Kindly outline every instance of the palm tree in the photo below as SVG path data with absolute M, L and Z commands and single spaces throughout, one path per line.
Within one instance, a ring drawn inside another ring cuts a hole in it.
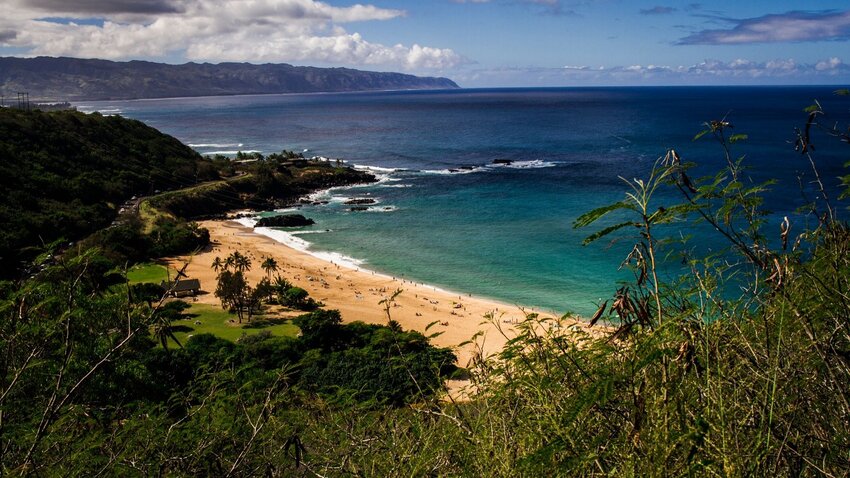
M 216 273 L 220 270 L 226 269 L 225 268 L 225 262 L 219 257 L 217 255 L 212 263 L 212 267 Z
M 226 270 L 232 267 L 238 272 L 244 272 L 250 270 L 251 266 L 251 261 L 249 258 L 238 251 L 234 251 L 225 259 L 224 264 L 224 269 Z
M 268 278 L 270 279 L 272 273 L 278 271 L 278 265 L 275 259 L 271 257 L 269 257 L 262 262 L 261 267 L 266 273 Z
M 240 272 L 244 272 L 250 270 L 251 266 L 251 260 L 246 256 L 237 251 L 233 253 L 234 259 L 234 266 L 236 270 Z

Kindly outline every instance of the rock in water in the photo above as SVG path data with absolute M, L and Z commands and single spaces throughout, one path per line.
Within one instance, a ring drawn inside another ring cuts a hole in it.
M 299 227 L 312 225 L 316 223 L 311 219 L 299 214 L 293 214 L 291 215 L 281 215 L 261 218 L 254 227 Z

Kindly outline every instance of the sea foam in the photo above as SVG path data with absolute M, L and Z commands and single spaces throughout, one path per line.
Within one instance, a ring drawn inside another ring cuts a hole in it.
M 221 151 L 211 151 L 201 153 L 207 155 L 235 155 L 240 152 L 245 154 L 254 153 L 263 153 L 259 150 L 223 150 Z
M 418 171 L 422 174 L 439 175 L 468 174 L 478 172 L 482 168 L 478 167 L 470 168 L 463 168 L 465 169 L 457 168 L 448 169 L 430 170 L 422 170 Z
M 310 250 L 311 243 L 291 233 L 277 229 L 262 227 L 254 227 L 257 222 L 255 218 L 245 218 L 237 218 L 233 221 L 252 229 L 254 233 L 265 236 L 294 249 L 304 252 L 312 256 L 337 265 L 351 269 L 359 270 L 365 261 L 334 252 L 318 251 Z
M 490 168 L 500 168 L 523 169 L 535 169 L 553 167 L 557 166 L 559 163 L 536 159 L 534 160 L 514 161 L 509 164 L 493 164 L 486 166 Z
M 380 187 L 391 188 L 408 188 L 413 187 L 413 184 L 406 183 L 403 183 L 399 184 L 380 184 Z M 395 179 L 400 181 L 402 179 Z
M 231 148 L 242 147 L 244 143 L 189 143 L 187 145 L 193 148 Z
M 378 173 L 388 173 L 403 172 L 408 170 L 402 168 L 389 168 L 376 166 L 362 165 L 358 165 L 353 165 L 354 169 Z
M 444 175 L 467 174 L 488 172 L 497 169 L 507 168 L 510 169 L 534 169 L 554 167 L 559 164 L 555 162 L 536 159 L 534 160 L 521 160 L 508 163 L 491 164 L 471 166 L 460 166 L 456 168 L 452 168 L 428 170 L 423 170 L 417 171 L 421 174 L 438 175 Z
M 119 108 L 98 108 L 90 106 L 81 105 L 76 107 L 80 111 L 87 114 L 97 112 L 105 116 L 113 116 L 122 114 L 123 110 Z

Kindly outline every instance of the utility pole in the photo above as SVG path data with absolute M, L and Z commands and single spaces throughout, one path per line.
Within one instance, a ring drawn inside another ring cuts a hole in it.
M 17 92 L 17 108 L 23 110 L 30 111 L 29 92 Z

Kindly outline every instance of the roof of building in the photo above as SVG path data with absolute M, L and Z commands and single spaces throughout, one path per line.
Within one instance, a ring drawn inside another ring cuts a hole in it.
M 200 281 L 197 279 L 183 279 L 176 281 L 176 284 L 173 282 L 167 282 L 163 281 L 161 285 L 168 290 L 175 292 L 193 291 L 200 290 Z

